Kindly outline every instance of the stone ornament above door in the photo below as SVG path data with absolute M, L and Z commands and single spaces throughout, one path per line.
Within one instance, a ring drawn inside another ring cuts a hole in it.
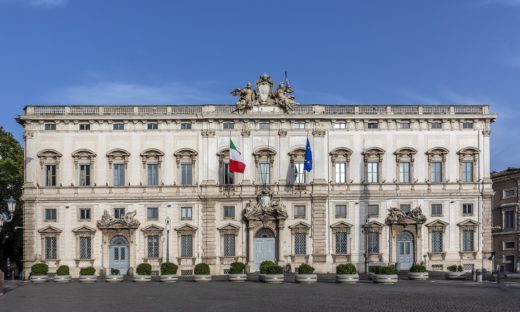
M 265 222 L 263 221 L 276 220 L 284 220 L 288 217 L 285 206 L 280 200 L 274 199 L 270 191 L 264 188 L 257 196 L 257 200 L 250 200 L 246 205 L 244 216 L 247 220 L 251 221 L 255 220 Z
M 404 213 L 400 208 L 391 207 L 393 208 L 388 209 L 388 214 L 384 222 L 389 225 L 392 224 L 422 224 L 426 221 L 426 217 L 423 214 L 420 205 L 412 210 L 408 213 Z
M 97 221 L 97 226 L 100 230 L 113 229 L 130 229 L 135 230 L 140 226 L 140 222 L 135 219 L 136 211 L 129 212 L 125 214 L 122 218 L 116 218 L 109 214 L 107 210 L 105 210 L 102 216 L 101 220 Z

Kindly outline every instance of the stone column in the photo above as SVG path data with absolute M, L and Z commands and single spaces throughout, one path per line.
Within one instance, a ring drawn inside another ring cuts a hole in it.
M 326 241 L 327 237 L 326 233 L 327 229 L 326 220 L 326 197 L 321 197 L 319 198 L 314 198 L 312 202 L 312 218 L 313 230 L 312 234 L 313 238 L 313 262 L 318 263 L 322 263 L 326 262 L 327 249 L 326 248 Z
M 202 257 L 202 261 L 210 265 L 216 265 L 216 241 L 217 237 L 216 228 L 216 216 L 215 201 L 206 199 L 203 203 L 202 209 L 201 213 L 202 213 L 203 226 L 202 231 L 202 240 L 203 238 L 202 248 L 203 252 Z

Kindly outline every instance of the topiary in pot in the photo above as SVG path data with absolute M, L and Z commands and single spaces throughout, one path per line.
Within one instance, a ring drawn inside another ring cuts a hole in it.
M 273 265 L 268 267 L 267 270 L 267 274 L 271 275 L 278 274 L 283 274 L 284 272 L 282 267 L 278 265 L 274 264 Z
M 136 273 L 139 275 L 151 275 L 152 268 L 150 264 L 146 263 L 142 263 L 138 265 L 136 269 Z
M 416 264 L 412 266 L 409 271 L 412 272 L 416 273 L 423 272 L 427 272 L 426 267 L 424 265 Z
M 429 276 L 429 275 L 425 266 L 421 264 L 414 264 L 410 269 L 408 274 L 408 278 L 412 280 L 427 280 Z
M 317 275 L 313 274 L 315 270 L 313 267 L 308 264 L 301 264 L 298 268 L 297 270 L 296 281 L 300 283 L 306 283 L 308 284 L 317 282 Z
M 241 262 L 235 262 L 230 265 L 229 274 L 243 274 L 245 269 L 245 264 Z
M 282 267 L 273 263 L 273 264 L 265 266 L 264 265 L 264 269 L 266 273 L 263 275 L 262 280 L 267 283 L 282 283 L 284 280 L 284 271 Z
M 80 275 L 83 276 L 91 276 L 95 275 L 95 269 L 92 267 L 85 267 L 80 269 Z
M 174 275 L 177 273 L 178 267 L 178 266 L 174 264 L 169 262 L 164 262 L 166 263 L 162 263 L 160 269 L 161 275 Z
M 385 267 L 381 267 L 377 270 L 376 274 L 381 275 L 393 275 L 397 274 L 397 272 L 394 267 L 388 266 L 383 266 Z
M 446 278 L 449 279 L 463 279 L 465 275 L 465 273 L 462 266 L 460 265 L 450 265 L 452 266 L 448 266 L 447 268 L 449 272 L 446 273 Z
M 447 267 L 448 271 L 453 272 L 463 272 L 463 267 L 460 265 L 456 266 L 458 265 L 452 265 Z
M 260 266 L 260 273 L 263 274 L 267 274 L 268 268 L 275 265 L 276 264 L 272 261 L 263 261 Z
M 115 268 L 111 268 L 110 270 L 110 274 L 106 276 L 105 277 L 105 281 L 108 282 L 112 283 L 115 282 L 119 282 L 123 281 L 123 277 L 124 276 L 120 275 L 120 270 Z
M 56 274 L 59 276 L 63 276 L 70 275 L 70 271 L 68 266 L 66 265 L 62 265 L 57 269 Z
M 48 272 L 48 265 L 44 263 L 38 263 L 33 265 L 32 264 L 31 271 L 32 275 L 37 276 L 46 276 Z
M 120 270 L 115 268 L 111 268 L 110 270 L 110 274 L 113 275 L 118 275 L 120 274 Z
M 210 269 L 208 265 L 204 263 L 200 263 L 195 266 L 194 271 L 195 277 L 194 275 L 194 280 L 197 282 L 206 282 L 211 280 L 210 271 Z
M 301 264 L 298 268 L 297 270 L 298 274 L 314 274 L 312 273 L 316 270 L 313 267 L 307 264 Z
M 397 272 L 395 268 L 391 266 L 383 266 L 385 267 L 380 267 L 376 270 L 375 275 L 372 279 L 373 279 L 373 281 L 377 283 L 390 284 L 395 284 L 398 280 Z
M 341 264 L 336 267 L 336 281 L 340 283 L 344 283 L 351 284 L 357 283 L 359 280 L 359 275 L 358 275 L 356 267 L 351 263 L 346 263 L 348 264 Z
M 355 266 L 351 263 L 346 263 L 348 264 L 341 264 L 336 267 L 336 274 L 357 274 L 357 270 Z

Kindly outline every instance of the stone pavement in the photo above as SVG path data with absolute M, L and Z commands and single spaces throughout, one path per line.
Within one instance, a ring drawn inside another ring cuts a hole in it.
M 233 283 L 225 281 L 214 281 L 207 283 L 197 283 L 183 280 L 173 284 L 164 284 L 159 282 L 135 283 L 127 281 L 117 284 L 110 284 L 100 281 L 93 284 L 83 284 L 76 281 L 66 284 L 49 283 L 38 285 L 27 282 L 16 284 L 0 298 L 0 311 L 94 311 L 98 312 L 111 311 L 246 311 L 418 311 L 501 311 L 520 311 L 520 288 L 518 283 L 498 285 L 490 282 L 478 283 L 467 281 L 446 281 L 442 280 L 422 281 L 401 280 L 395 285 L 379 285 L 364 280 L 356 285 L 345 285 L 323 282 L 312 285 L 289 283 L 274 285 L 257 282 Z

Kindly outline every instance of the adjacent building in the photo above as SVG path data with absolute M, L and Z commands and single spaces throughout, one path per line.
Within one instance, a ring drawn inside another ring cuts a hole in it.
M 41 261 L 49 264 L 51 272 L 62 264 L 70 265 L 72 273 L 77 275 L 81 267 L 94 266 L 101 275 L 114 267 L 131 274 L 138 263 L 149 262 L 157 272 L 161 262 L 170 261 L 180 265 L 179 274 L 190 275 L 196 263 L 209 263 L 213 274 L 224 274 L 233 261 L 245 262 L 249 271 L 256 271 L 262 260 L 273 260 L 292 270 L 302 263 L 310 263 L 319 272 L 334 272 L 336 264 L 352 262 L 363 272 L 371 265 L 394 264 L 405 271 L 414 263 L 423 262 L 430 270 L 444 270 L 451 264 L 463 265 L 465 269 L 482 268 L 491 269 L 491 206 L 492 190 L 489 169 L 490 127 L 496 117 L 486 105 L 299 105 L 293 99 L 291 86 L 280 84 L 276 90 L 270 76 L 262 75 L 253 89 L 251 84 L 232 93 L 241 97 L 236 105 L 132 106 L 27 106 L 18 120 L 24 128 L 26 167 L 24 190 L 24 268 L 28 274 L 33 263 Z M 244 174 L 229 172 L 230 138 L 241 153 L 246 166 Z M 307 139 L 312 151 L 312 171 L 304 170 Z

